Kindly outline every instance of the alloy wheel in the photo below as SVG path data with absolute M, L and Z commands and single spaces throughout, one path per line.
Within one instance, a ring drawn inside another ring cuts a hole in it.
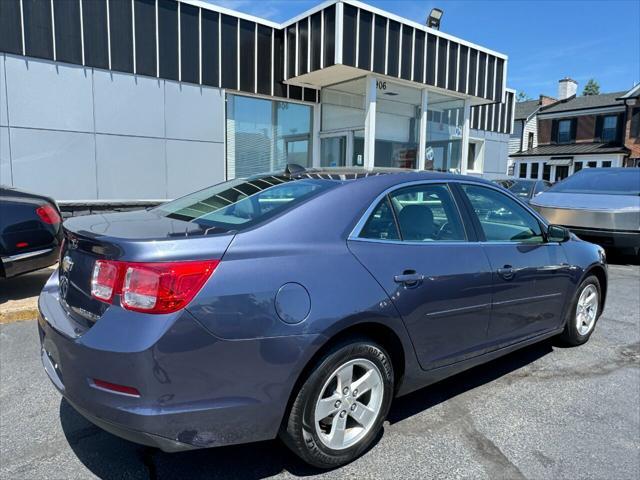
M 382 376 L 377 366 L 371 361 L 364 359 L 356 359 L 343 364 L 334 371 L 324 385 L 315 406 L 314 425 L 318 437 L 325 446 L 334 450 L 340 450 L 348 448 L 358 442 L 368 433 L 378 417 L 382 403 L 384 390 Z
M 576 308 L 576 326 L 579 334 L 583 336 L 589 333 L 594 326 L 598 311 L 599 306 L 598 293 L 596 286 L 592 284 L 588 284 L 581 293 Z

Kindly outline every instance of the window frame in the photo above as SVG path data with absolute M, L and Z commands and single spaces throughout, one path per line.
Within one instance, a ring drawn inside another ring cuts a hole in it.
M 455 186 L 469 216 L 477 238 L 477 242 L 483 244 L 497 245 L 501 244 L 533 246 L 538 246 L 560 242 L 549 242 L 547 235 L 548 224 L 541 216 L 522 201 L 510 192 L 487 184 L 464 181 L 458 181 Z M 542 235 L 542 242 L 532 242 L 513 240 L 487 241 L 485 234 L 479 219 L 469 199 L 462 189 L 462 185 L 468 185 L 493 190 L 514 201 L 518 204 L 538 222 Z
M 354 226 L 347 238 L 348 241 L 358 241 L 389 244 L 410 245 L 422 245 L 426 246 L 439 245 L 444 245 L 467 244 L 478 241 L 472 221 L 466 206 L 463 202 L 460 192 L 455 185 L 456 181 L 448 180 L 417 180 L 394 185 L 386 189 L 374 198 Z M 456 240 L 448 241 L 436 240 L 427 242 L 423 241 L 407 240 L 402 239 L 402 235 L 395 210 L 390 197 L 399 190 L 403 190 L 407 188 L 423 186 L 439 186 L 443 186 L 448 190 L 453 202 L 453 207 L 458 216 L 463 232 L 465 236 L 465 240 Z M 361 237 L 359 236 L 373 213 L 384 198 L 391 205 L 396 229 L 400 239 L 381 239 Z
M 602 125 L 600 137 L 600 141 L 607 143 L 612 143 L 617 140 L 619 124 L 618 126 L 618 115 L 604 115 L 602 118 Z M 608 118 L 613 118 L 614 122 L 614 127 L 606 127 L 605 125 Z M 605 131 L 613 131 L 613 138 L 609 139 L 605 139 Z
M 559 119 L 557 125 L 556 137 L 555 140 L 557 144 L 567 144 L 572 143 L 572 138 L 573 119 Z M 566 122 L 569 126 L 568 133 L 568 137 L 566 141 L 561 141 L 560 137 L 561 133 L 561 125 Z

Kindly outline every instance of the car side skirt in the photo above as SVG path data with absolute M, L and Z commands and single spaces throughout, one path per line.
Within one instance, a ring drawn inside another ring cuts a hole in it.
M 404 380 L 401 388 L 396 395 L 397 397 L 405 395 L 464 371 L 488 362 L 523 348 L 560 334 L 564 329 L 564 324 L 562 327 L 549 331 L 505 347 L 499 349 L 484 353 L 475 357 L 453 364 L 437 368 L 416 375 L 417 371 L 409 378 L 410 372 Z

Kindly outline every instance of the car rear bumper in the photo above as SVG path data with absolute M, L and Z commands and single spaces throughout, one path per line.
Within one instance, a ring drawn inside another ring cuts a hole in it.
M 17 275 L 29 272 L 50 266 L 57 262 L 59 249 L 58 246 L 52 247 L 41 248 L 37 250 L 13 255 L 9 255 L 0 257 L 5 277 L 9 278 Z
M 91 422 L 111 433 L 137 443 L 157 447 L 168 452 L 265 440 L 276 437 L 292 389 L 298 375 L 315 350 L 319 336 L 312 335 L 231 341 L 220 340 L 204 329 L 186 312 L 181 313 L 152 345 L 140 351 L 127 351 L 115 340 L 109 338 L 109 326 L 101 325 L 103 318 L 85 333 L 74 338 L 62 325 L 69 320 L 66 313 L 55 298 L 55 291 L 45 288 L 39 302 L 41 312 L 38 323 L 44 368 L 53 384 L 74 408 Z M 139 389 L 140 398 L 103 390 L 95 386 L 93 378 Z M 141 320 L 133 317 L 115 320 L 136 322 Z

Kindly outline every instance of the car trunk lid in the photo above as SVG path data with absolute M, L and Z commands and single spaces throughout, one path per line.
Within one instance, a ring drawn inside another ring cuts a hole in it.
M 64 224 L 64 242 L 61 252 L 59 266 L 59 279 L 60 303 L 75 320 L 86 327 L 93 325 L 111 305 L 100 301 L 91 296 L 91 280 L 95 262 L 100 259 L 136 262 L 169 262 L 173 261 L 221 259 L 233 237 L 233 232 L 212 233 L 197 224 L 159 216 L 152 211 L 140 211 L 115 214 L 95 215 L 69 219 Z M 115 299 L 114 304 L 119 304 L 119 299 Z

